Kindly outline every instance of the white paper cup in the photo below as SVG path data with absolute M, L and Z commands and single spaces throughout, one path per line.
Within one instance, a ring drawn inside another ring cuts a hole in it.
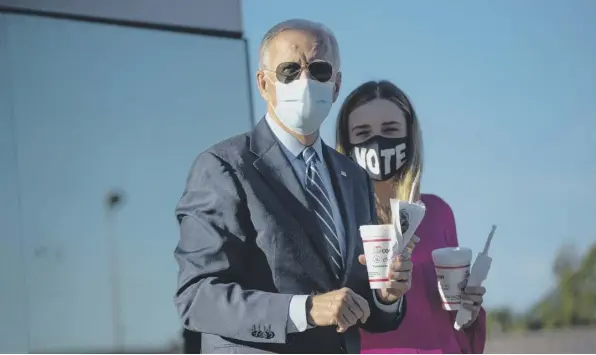
M 438 288 L 440 295 L 443 309 L 450 311 L 460 310 L 462 301 L 461 298 L 461 290 L 458 285 L 468 278 L 469 274 L 472 257 L 472 253 L 471 249 L 463 247 L 449 247 L 445 248 L 436 249 L 432 251 L 432 257 L 436 272 L 438 281 Z
M 366 225 L 360 226 L 360 232 L 363 243 L 366 260 L 369 282 L 371 289 L 381 289 L 389 286 L 389 268 L 391 261 L 391 249 L 395 231 L 393 224 L 384 224 L 382 225 Z

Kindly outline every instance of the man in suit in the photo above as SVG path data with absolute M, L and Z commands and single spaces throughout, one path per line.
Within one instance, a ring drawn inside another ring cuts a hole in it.
M 267 114 L 252 131 L 220 142 L 199 155 L 192 166 L 183 195 L 176 210 L 181 232 L 175 255 L 180 268 L 175 302 L 186 329 L 202 333 L 202 353 L 360 353 L 359 327 L 372 332 L 390 331 L 398 327 L 406 311 L 405 292 L 409 289 L 412 265 L 407 254 L 392 261 L 389 288 L 373 291 L 369 287 L 362 245 L 358 229 L 360 225 L 376 223 L 375 201 L 371 182 L 365 172 L 354 163 L 323 143 L 317 133 L 337 96 L 341 83 L 340 60 L 337 42 L 333 34 L 322 25 L 304 20 L 289 20 L 274 26 L 262 39 L 257 80 L 259 91 L 268 105 Z

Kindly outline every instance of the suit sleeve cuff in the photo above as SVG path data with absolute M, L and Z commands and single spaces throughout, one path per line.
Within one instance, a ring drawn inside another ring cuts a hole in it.
M 375 290 L 372 290 L 373 294 L 373 299 L 375 303 L 376 306 L 382 311 L 388 313 L 395 313 L 399 311 L 401 311 L 403 297 L 391 304 L 384 304 L 379 301 L 376 294 Z
M 289 309 L 289 315 L 287 325 L 287 333 L 293 333 L 302 332 L 310 328 L 307 320 L 306 309 L 306 303 L 308 299 L 309 295 L 296 295 L 291 298 Z

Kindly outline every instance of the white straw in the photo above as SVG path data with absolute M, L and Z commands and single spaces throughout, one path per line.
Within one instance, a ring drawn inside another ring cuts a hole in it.
M 484 255 L 488 255 L 488 253 L 490 246 L 492 240 L 497 227 L 496 225 L 492 225 L 492 228 L 490 232 L 484 247 L 483 253 Z
M 416 175 L 412 184 L 412 186 L 409 198 L 409 203 L 413 203 L 414 196 L 416 191 L 417 191 L 417 187 L 419 183 L 420 174 L 420 170 L 419 169 Z

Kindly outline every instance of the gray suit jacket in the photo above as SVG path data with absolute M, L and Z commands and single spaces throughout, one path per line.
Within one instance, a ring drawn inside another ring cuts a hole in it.
M 207 353 L 336 353 L 361 351 L 358 327 L 353 327 L 341 336 L 333 327 L 318 327 L 299 333 L 286 334 L 289 306 L 292 295 L 324 293 L 347 286 L 370 301 L 371 317 L 361 327 L 367 331 L 382 332 L 397 329 L 406 311 L 405 299 L 400 313 L 389 314 L 377 309 L 368 283 L 366 268 L 358 263 L 357 256 L 364 252 L 358 230 L 359 225 L 376 223 L 376 214 L 371 181 L 365 172 L 352 161 L 324 144 L 324 153 L 342 213 L 347 247 L 346 270 L 340 281 L 334 279 L 317 222 L 308 206 L 304 191 L 272 132 L 263 118 L 253 131 L 229 139 L 215 145 L 199 155 L 192 166 L 183 195 L 175 211 L 180 225 L 180 241 L 174 253 L 179 266 L 178 289 L 174 301 L 187 329 L 203 333 L 202 350 Z

